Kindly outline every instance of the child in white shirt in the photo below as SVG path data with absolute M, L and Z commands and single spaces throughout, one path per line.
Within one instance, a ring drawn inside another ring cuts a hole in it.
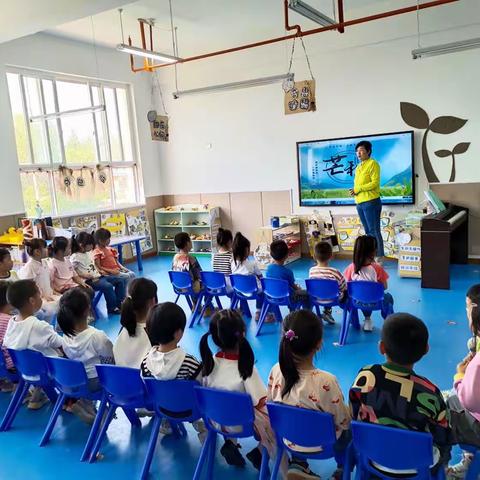
M 250 241 L 239 232 L 237 232 L 233 241 L 232 248 L 233 257 L 231 263 L 231 274 L 255 275 L 257 279 L 257 283 L 259 290 L 259 295 L 256 301 L 256 312 L 255 321 L 258 321 L 263 303 L 263 294 L 260 279 L 262 278 L 262 274 L 256 261 L 249 258 L 251 245 Z
M 0 280 L 13 282 L 19 279 L 17 273 L 13 268 L 13 261 L 11 257 L 11 254 L 9 250 L 5 248 L 0 248 Z
M 255 414 L 255 428 L 261 439 L 261 443 L 268 449 L 270 455 L 274 455 L 275 447 L 275 440 L 269 424 L 266 408 L 267 391 L 254 364 L 255 360 L 253 350 L 245 337 L 246 329 L 245 324 L 240 314 L 233 310 L 222 310 L 215 313 L 211 319 L 208 332 L 200 340 L 200 351 L 203 365 L 202 369 L 203 381 L 203 386 L 250 394 Z M 221 452 L 228 464 L 238 466 L 245 466 L 245 460 L 239 450 L 240 446 L 231 439 L 227 439 L 222 447 Z M 258 469 L 260 468 L 262 454 L 260 448 L 256 447 L 246 455 L 250 462 Z M 213 356 L 208 343 L 210 334 L 214 343 L 219 349 L 218 353 Z
M 135 278 L 129 283 L 127 296 L 122 304 L 120 321 L 122 328 L 115 342 L 113 349 L 116 364 L 122 366 L 134 368 L 140 368 L 140 365 L 148 352 L 151 348 L 151 344 L 145 329 L 147 316 L 151 308 L 157 304 L 157 285 L 152 280 L 145 278 Z
M 10 319 L 3 341 L 3 347 L 18 350 L 30 349 L 38 351 L 47 356 L 58 356 L 63 345 L 63 340 L 54 330 L 52 326 L 46 322 L 40 320 L 33 315 L 40 310 L 42 305 L 42 300 L 38 286 L 33 280 L 20 280 L 10 285 L 7 292 L 7 297 L 8 303 L 18 310 L 19 313 Z M 44 404 L 48 402 L 48 399 L 41 389 L 35 388 L 32 392 L 32 396 L 28 404 L 28 408 L 33 409 L 41 408 Z
M 45 240 L 37 238 L 35 238 L 28 241 L 24 241 L 24 243 L 29 259 L 25 265 L 19 270 L 18 274 L 21 279 L 30 279 L 35 281 L 40 291 L 42 298 L 42 309 L 36 314 L 37 318 L 50 322 L 52 318 L 58 309 L 58 304 L 60 296 L 53 291 L 50 281 L 50 275 L 47 257 L 48 253 Z
M 113 364 L 113 344 L 104 332 L 88 325 L 88 319 L 91 307 L 89 294 L 82 287 L 76 287 L 66 291 L 60 300 L 57 321 L 64 334 L 63 341 L 63 349 L 67 358 L 83 362 L 88 380 L 88 388 L 93 392 L 99 390 L 100 386 L 95 365 L 100 364 Z M 87 423 L 93 423 L 96 412 L 91 402 L 82 399 L 83 401 L 74 403 L 70 409 Z

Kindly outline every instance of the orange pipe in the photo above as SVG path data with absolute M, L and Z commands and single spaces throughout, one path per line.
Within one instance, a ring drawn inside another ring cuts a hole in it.
M 151 65 L 147 68 L 137 69 L 132 69 L 133 72 L 152 70 L 181 63 L 185 63 L 198 60 L 226 54 L 275 43 L 292 39 L 298 36 L 305 36 L 312 35 L 323 32 L 347 27 L 385 18 L 387 18 L 416 11 L 457 2 L 460 0 L 433 0 L 417 5 L 398 9 L 342 22 L 336 24 L 304 31 L 301 31 L 294 34 L 283 36 L 222 50 L 181 59 L 177 62 L 163 64 Z M 296 29 L 296 25 L 292 27 Z
M 294 30 L 296 30 L 296 36 L 300 36 L 302 33 L 300 25 L 296 24 L 291 26 L 289 25 L 288 4 L 288 0 L 284 0 L 284 22 L 285 30 L 289 31 Z
M 339 24 L 343 25 L 344 21 L 344 15 L 343 0 L 338 0 L 338 8 Z M 344 33 L 345 29 L 344 26 L 340 26 L 338 29 L 339 33 Z

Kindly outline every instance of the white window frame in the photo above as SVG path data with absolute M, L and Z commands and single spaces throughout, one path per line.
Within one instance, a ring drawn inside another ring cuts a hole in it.
M 63 74 L 6 65 L 6 73 L 19 75 L 18 82 L 20 89 L 23 115 L 25 123 L 27 142 L 27 153 L 30 163 L 26 164 L 18 164 L 20 173 L 42 171 L 47 172 L 50 186 L 49 191 L 52 207 L 51 217 L 59 218 L 126 209 L 145 205 L 143 189 L 140 183 L 142 176 L 138 156 L 138 145 L 131 84 L 74 75 Z M 94 168 L 98 165 L 108 167 L 106 171 L 109 178 L 111 202 L 111 206 L 85 211 L 59 212 L 54 179 L 54 174 L 62 166 L 76 170 L 83 167 Z M 93 119 L 95 150 L 98 163 L 82 165 L 78 164 L 66 163 L 65 149 L 61 118 L 82 113 L 90 113 Z M 100 150 L 97 121 L 95 113 L 106 110 L 104 88 L 109 88 L 113 89 L 122 161 L 113 162 L 111 158 L 111 150 L 110 131 L 106 114 L 102 116 L 105 140 L 107 160 L 103 162 Z M 87 85 L 92 106 L 60 112 L 56 81 L 63 81 Z M 116 200 L 113 171 L 116 168 L 131 168 L 133 173 L 135 192 L 135 202 L 128 204 L 117 204 Z M 124 145 L 118 105 L 117 88 L 123 88 L 126 93 L 127 108 L 132 158 L 129 162 L 125 158 Z M 34 163 L 34 153 L 31 130 L 31 124 L 35 121 L 41 122 L 43 134 L 47 143 L 47 155 L 49 159 L 49 163 Z M 33 116 L 29 115 L 27 104 L 27 97 L 23 77 L 36 78 L 40 97 L 40 106 L 42 114 Z M 56 119 L 62 160 L 61 163 L 54 163 L 47 120 Z M 44 90 L 42 80 L 50 80 L 53 84 L 53 96 L 56 113 L 46 113 Z M 93 87 L 99 88 L 100 105 L 94 106 L 93 95 Z

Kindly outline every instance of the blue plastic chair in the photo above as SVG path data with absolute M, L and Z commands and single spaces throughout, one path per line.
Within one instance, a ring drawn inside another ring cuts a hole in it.
M 104 395 L 102 390 L 95 392 L 90 391 L 88 387 L 88 380 L 83 363 L 77 361 L 64 358 L 52 357 L 45 357 L 50 373 L 54 380 L 56 387 L 60 392 L 47 425 L 40 443 L 41 448 L 49 442 L 51 435 L 66 399 L 72 398 L 77 399 L 83 398 L 94 401 L 103 400 Z M 84 461 L 87 458 L 100 426 L 101 417 L 97 416 L 93 425 L 80 461 Z
M 389 479 L 394 477 L 373 466 L 372 462 L 392 470 L 414 470 L 418 473 L 407 478 L 427 480 L 435 478 L 441 480 L 445 478 L 444 468 L 438 468 L 438 473 L 434 476 L 429 468 L 434 464 L 433 455 L 433 440 L 431 434 L 360 422 L 352 421 L 351 426 L 353 438 L 353 446 L 356 458 L 356 479 L 359 480 L 373 475 L 378 478 Z
M 19 382 L 15 392 L 12 397 L 9 405 L 0 426 L 0 432 L 9 430 L 17 414 L 23 399 L 29 390 L 30 386 L 41 387 L 48 396 L 53 404 L 57 399 L 57 395 L 52 378 L 50 376 L 46 360 L 42 353 L 28 349 L 22 350 L 7 349 L 19 374 Z
M 213 479 L 214 458 L 216 451 L 217 434 L 219 434 L 226 438 L 244 438 L 255 437 L 254 427 L 254 414 L 251 397 L 247 394 L 201 387 L 197 386 L 195 392 L 198 406 L 204 420 L 208 433 L 207 439 L 203 445 L 194 475 L 193 480 L 199 480 L 203 469 L 206 463 L 207 474 L 205 478 Z M 259 478 L 263 479 L 267 478 L 268 464 L 269 457 L 267 451 L 263 447 L 262 458 L 262 463 Z M 231 433 L 224 427 L 232 427 L 236 427 Z
M 174 303 L 178 303 L 180 296 L 184 296 L 192 313 L 189 321 L 189 325 L 195 322 L 196 317 L 199 313 L 201 303 L 200 300 L 200 294 L 194 292 L 190 274 L 187 272 L 169 271 L 169 277 L 174 291 L 177 296 Z M 194 299 L 198 296 L 196 304 L 194 304 Z
M 258 299 L 261 293 L 257 281 L 257 277 L 253 275 L 231 274 L 230 278 L 233 291 L 231 306 L 230 309 L 236 309 L 240 303 L 243 313 L 248 319 L 252 317 L 250 309 L 248 305 L 248 301 Z
M 384 287 L 381 283 L 369 281 L 352 281 L 347 283 L 348 293 L 347 308 L 349 313 L 344 318 L 340 334 L 339 343 L 341 346 L 345 345 L 348 335 L 350 324 L 359 329 L 360 327 L 358 311 L 359 309 L 375 311 L 380 311 L 384 320 L 389 315 L 393 313 L 393 306 L 390 304 L 385 305 L 384 300 Z
M 98 309 L 98 305 L 103 295 L 104 294 L 100 291 L 96 291 L 92 300 L 92 308 L 94 315 L 95 319 L 97 319 L 100 317 L 100 313 Z
M 291 312 L 298 307 L 291 302 L 290 293 L 290 288 L 288 283 L 286 280 L 270 278 L 264 278 L 261 280 L 264 294 L 264 301 L 257 326 L 256 332 L 255 336 L 259 336 L 262 327 L 268 313 L 272 311 L 277 322 L 282 322 L 283 318 L 281 313 L 280 306 L 287 306 Z
M 343 311 L 343 322 L 346 322 L 347 313 L 346 302 L 340 303 L 341 294 L 337 280 L 325 279 L 306 279 L 305 282 L 307 291 L 309 295 L 312 307 L 315 308 L 316 312 L 319 317 L 322 317 L 321 308 L 331 308 L 337 306 L 341 307 Z
M 284 452 L 288 452 L 301 459 L 329 459 L 335 457 L 344 467 L 347 472 L 351 471 L 348 454 L 341 458 L 337 457 L 334 447 L 336 441 L 335 426 L 332 414 L 275 403 L 268 402 L 267 407 L 271 426 L 275 433 L 277 446 L 277 452 L 274 466 L 270 479 L 276 480 Z M 298 446 L 312 448 L 318 446 L 322 448 L 317 452 L 299 452 L 290 448 L 287 444 L 287 440 Z
M 172 380 L 164 381 L 151 378 L 145 378 L 144 382 L 155 412 L 151 434 L 146 455 L 142 469 L 141 480 L 147 480 L 157 441 L 162 418 L 166 418 L 170 423 L 174 432 L 184 435 L 187 433 L 182 422 L 193 422 L 201 418 L 196 401 L 194 390 L 195 386 L 198 386 L 198 382 L 190 380 Z
M 201 279 L 203 288 L 200 294 L 198 301 L 201 305 L 203 301 L 203 306 L 197 318 L 192 317 L 190 321 L 189 327 L 193 327 L 198 317 L 198 323 L 202 319 L 208 307 L 213 307 L 213 300 L 215 300 L 218 308 L 222 309 L 223 308 L 220 297 L 231 297 L 232 293 L 228 292 L 225 277 L 225 275 L 219 272 L 207 271 L 201 271 Z
M 480 475 L 480 451 L 477 447 L 472 445 L 460 444 L 459 447 L 463 450 L 468 452 L 474 455 L 473 460 L 469 467 L 464 480 L 477 480 Z
M 148 397 L 145 386 L 140 375 L 140 370 L 132 368 L 109 365 L 96 365 L 99 381 L 105 393 L 105 397 L 106 401 L 102 401 L 98 410 L 96 421 L 99 417 L 99 423 L 103 418 L 103 423 L 90 453 L 89 462 L 92 463 L 96 461 L 98 452 L 111 422 L 117 409 L 121 407 L 124 411 L 132 426 L 141 427 L 141 423 L 135 411 L 136 408 L 143 408 L 152 409 Z

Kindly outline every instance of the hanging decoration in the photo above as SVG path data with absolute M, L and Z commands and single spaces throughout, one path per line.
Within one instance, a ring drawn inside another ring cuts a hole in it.
M 108 176 L 107 178 L 107 174 L 105 171 L 106 168 L 110 168 L 107 166 L 96 165 L 97 170 L 98 180 L 103 184 L 105 184 L 107 182 Z
M 158 115 L 155 110 L 148 111 L 148 117 L 150 124 L 151 138 L 155 141 L 162 141 L 167 142 L 169 141 L 168 116 L 164 115 Z M 155 119 L 151 120 L 150 118 L 153 118 L 153 114 Z
M 309 59 L 302 36 L 300 39 L 305 55 L 306 62 L 310 73 L 311 79 L 296 82 L 292 81 L 285 81 L 283 84 L 283 88 L 285 92 L 284 102 L 285 114 L 291 114 L 308 112 L 312 112 L 316 111 L 315 92 L 316 86 Z M 296 37 L 293 39 L 292 47 L 288 72 L 291 73 L 292 66 L 294 55 Z

